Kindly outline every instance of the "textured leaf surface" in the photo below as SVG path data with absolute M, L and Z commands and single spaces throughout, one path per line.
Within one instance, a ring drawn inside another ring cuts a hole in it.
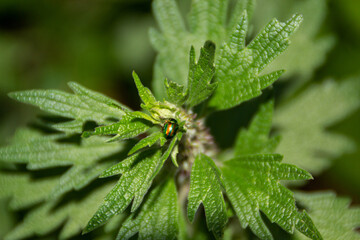
M 122 175 L 119 181 L 106 197 L 104 203 L 99 208 L 88 224 L 84 231 L 88 232 L 102 225 L 113 216 L 124 211 L 134 198 L 132 206 L 132 211 L 134 211 L 138 208 L 142 201 L 144 196 L 148 190 L 156 174 L 155 174 L 162 165 L 159 165 L 162 161 L 160 149 L 156 151 L 150 150 L 145 152 L 135 154 L 129 157 L 118 164 L 106 170 L 101 176 L 104 177 L 120 174 Z
M 295 193 L 296 200 L 303 206 L 306 208 L 324 239 L 329 240 L 338 240 L 336 239 L 351 240 L 360 239 L 360 234 L 355 229 L 360 227 L 360 207 L 350 207 L 350 199 L 342 197 L 337 197 L 333 192 L 320 192 L 318 193 Z M 294 239 L 306 239 L 305 237 L 297 233 L 296 232 Z
M 150 128 L 152 124 L 149 121 L 142 119 L 137 115 L 133 115 L 132 113 L 127 113 L 129 114 L 124 115 L 119 122 L 108 125 L 97 127 L 93 132 L 87 131 L 82 134 L 83 137 L 87 137 L 95 135 L 116 135 L 108 141 L 121 140 L 131 138 L 136 136 L 144 132 Z
M 59 236 L 59 239 L 67 239 L 80 233 L 93 213 L 94 212 L 111 186 L 108 184 L 89 193 L 85 197 L 80 200 L 73 200 L 62 205 L 58 206 L 56 201 L 49 201 L 46 203 L 31 210 L 30 212 L 19 225 L 8 234 L 5 239 L 9 240 L 14 239 L 20 239 L 37 235 L 42 236 L 49 233 L 62 226 Z
M 282 19 L 288 17 L 290 13 L 300 13 L 304 16 L 304 20 L 299 29 L 291 38 L 291 43 L 288 49 L 271 63 L 267 69 L 267 71 L 274 71 L 280 68 L 287 69 L 283 76 L 283 80 L 289 80 L 291 76 L 292 87 L 298 87 L 308 81 L 318 67 L 322 65 L 325 60 L 326 55 L 335 43 L 335 38 L 331 34 L 323 33 L 323 25 L 327 11 L 327 4 L 325 0 L 314 1 L 310 0 L 299 1 L 293 0 L 269 0 L 256 5 L 253 21 L 255 29 L 259 29 L 274 16 Z
M 272 124 L 273 108 L 273 101 L 269 101 L 269 102 L 262 105 L 256 115 L 253 119 L 248 129 L 246 130 L 243 129 L 239 131 L 237 138 L 236 137 L 234 152 L 235 156 L 247 155 L 248 154 L 266 153 L 270 153 L 274 152 L 280 140 L 280 136 L 269 138 L 269 134 L 271 129 Z
M 301 227 L 295 223 L 303 218 L 302 214 L 298 212 L 292 192 L 279 183 L 280 180 L 304 180 L 313 178 L 309 173 L 293 165 L 285 164 L 281 164 L 282 155 L 272 154 L 259 154 L 257 155 L 251 155 L 240 157 L 224 162 L 222 169 L 224 182 L 227 194 L 243 228 L 248 226 L 256 235 L 262 239 L 272 239 L 272 235 L 261 218 L 259 210 L 261 210 L 271 221 L 276 223 L 286 231 L 292 233 L 295 227 Z M 308 233 L 301 225 L 303 233 Z M 308 230 L 316 227 L 308 226 Z M 321 238 L 319 235 L 317 239 Z
M 57 184 L 53 187 L 52 197 L 56 197 L 73 189 L 80 189 L 96 178 L 108 165 L 105 163 L 97 165 L 98 161 L 115 153 L 122 149 L 122 145 L 117 143 L 104 143 L 104 139 L 97 137 L 90 139 L 83 139 L 80 145 L 67 143 L 60 143 L 59 141 L 64 135 L 51 135 L 45 136 L 33 131 L 27 130 L 19 130 L 14 137 L 12 145 L 6 146 L 0 148 L 0 161 L 11 163 L 26 163 L 29 170 L 34 170 L 62 166 L 71 166 L 67 172 L 62 175 Z
M 151 30 L 150 35 L 153 46 L 158 52 L 154 70 L 154 91 L 158 97 L 165 97 L 165 90 L 160 83 L 166 77 L 179 84 L 186 85 L 186 77 L 188 58 L 188 50 L 192 45 L 196 49 L 207 40 L 213 41 L 219 49 L 215 56 L 215 81 L 219 84 L 209 104 L 211 108 L 220 110 L 230 108 L 261 94 L 261 90 L 272 84 L 283 72 L 282 70 L 261 74 L 265 67 L 277 56 L 286 49 L 289 43 L 288 37 L 294 33 L 302 20 L 301 15 L 295 15 L 287 22 L 281 23 L 276 20 L 270 22 L 246 48 L 245 43 L 248 25 L 248 17 L 245 11 L 252 12 L 253 1 L 238 1 L 233 8 L 233 15 L 227 16 L 228 1 L 217 0 L 213 1 L 196 1 L 192 3 L 189 21 L 190 30 L 187 30 L 175 2 L 170 0 L 156 0 L 153 4 L 154 12 L 161 31 Z M 227 24 L 226 19 L 230 19 Z
M 286 162 L 298 165 L 314 174 L 318 174 L 329 166 L 330 160 L 354 149 L 354 143 L 345 136 L 327 131 L 326 128 L 340 121 L 353 112 L 360 106 L 360 83 L 359 78 L 355 78 L 338 83 L 334 81 L 327 81 L 321 84 L 313 85 L 303 92 L 297 97 L 279 107 L 274 116 L 274 125 L 278 127 L 282 136 L 282 140 L 279 145 L 278 151 L 284 154 Z
M 283 71 L 275 71 L 261 76 L 261 71 L 277 56 L 286 49 L 289 44 L 289 36 L 294 33 L 299 26 L 302 20 L 301 15 L 295 15 L 285 23 L 280 22 L 275 19 L 270 22 L 245 49 L 240 47 L 239 42 L 245 42 L 246 34 L 243 33 L 247 31 L 241 25 L 231 38 L 237 41 L 233 44 L 224 44 L 220 51 L 219 56 L 215 64 L 217 68 L 215 78 L 218 83 L 218 87 L 208 105 L 218 109 L 226 109 L 237 105 L 244 101 L 257 96 L 261 94 L 261 90 L 270 85 L 279 78 Z M 246 15 L 243 15 L 243 19 L 246 19 Z
M 214 63 L 215 45 L 211 41 L 207 41 L 204 46 L 200 51 L 200 56 L 198 61 L 196 63 L 195 55 L 195 51 L 193 47 L 191 48 L 190 53 L 189 78 L 188 83 L 188 87 L 189 95 L 187 100 L 187 104 L 191 107 L 195 106 L 207 99 L 213 93 L 216 88 L 217 84 L 216 83 L 210 84 L 214 74 L 215 70 Z
M 76 94 L 70 94 L 65 92 L 54 90 L 31 90 L 15 92 L 10 93 L 9 96 L 21 102 L 31 104 L 37 106 L 44 111 L 64 117 L 75 119 L 74 121 L 65 122 L 58 125 L 56 124 L 53 126 L 59 130 L 65 131 L 71 133 L 81 133 L 83 123 L 90 120 L 102 124 L 109 123 L 108 119 L 113 118 L 120 119 L 125 112 L 129 111 L 127 108 L 116 101 L 101 94 L 88 89 L 76 83 L 72 82 L 68 84 Z
M 187 96 L 187 87 L 186 89 L 183 85 L 177 84 L 177 83 L 167 79 L 166 78 L 164 83 L 165 85 L 166 95 L 170 102 L 180 105 L 180 106 L 184 104 L 186 100 Z
M 138 239 L 175 239 L 178 231 L 178 209 L 177 194 L 174 180 L 169 178 L 166 182 L 158 186 L 152 190 L 138 214 L 134 213 L 130 215 L 126 221 L 122 225 L 118 235 L 116 239 L 128 239 L 139 232 Z
M 190 187 L 188 198 L 188 216 L 190 221 L 193 221 L 197 210 L 201 203 L 202 203 L 205 209 L 205 212 L 208 229 L 213 232 L 215 236 L 220 240 L 223 235 L 224 227 L 227 221 L 227 217 L 225 204 L 222 192 L 222 178 L 219 170 L 211 158 L 203 154 L 199 154 L 196 158 L 192 166 L 191 174 Z
M 163 133 L 161 132 L 157 132 L 153 133 L 147 137 L 142 139 L 129 151 L 128 155 L 130 155 L 141 149 L 146 147 L 150 147 L 156 143 L 156 142 L 160 141 L 160 146 L 163 146 L 166 141 L 167 140 L 163 137 Z

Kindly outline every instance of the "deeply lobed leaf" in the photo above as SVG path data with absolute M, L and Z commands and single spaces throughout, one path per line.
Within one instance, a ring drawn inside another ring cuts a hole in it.
M 360 207 L 350 207 L 350 199 L 342 197 L 336 197 L 336 193 L 330 192 L 306 193 L 298 192 L 295 195 L 297 201 L 306 208 L 310 216 L 325 239 L 333 240 L 338 239 L 350 240 L 355 239 L 360 239 L 360 234 L 355 229 L 360 227 Z M 296 233 L 294 239 L 305 239 L 301 234 Z
M 215 83 L 212 84 L 210 83 L 213 77 L 215 70 L 214 64 L 215 46 L 211 41 L 206 41 L 203 47 L 200 51 L 200 56 L 198 62 L 196 62 L 195 57 L 195 52 L 194 47 L 191 48 L 190 53 L 189 77 L 188 82 L 188 89 L 189 93 L 188 98 L 186 103 L 189 107 L 193 107 L 197 105 L 205 100 L 212 95 L 216 88 L 217 84 Z
M 162 184 L 155 187 L 149 195 L 138 214 L 134 213 L 130 215 L 126 221 L 122 225 L 118 235 L 116 239 L 129 239 L 138 232 L 138 239 L 175 239 L 178 231 L 178 217 L 179 213 L 177 199 L 177 194 L 174 180 L 169 178 Z
M 289 233 L 293 232 L 294 227 L 301 227 L 295 223 L 303 219 L 302 214 L 298 212 L 292 192 L 279 183 L 280 180 L 304 180 L 313 178 L 309 173 L 295 166 L 281 163 L 282 156 L 275 154 L 258 154 L 256 155 L 249 155 L 240 157 L 224 162 L 224 166 L 221 168 L 227 195 L 238 217 L 243 228 L 248 226 L 256 235 L 262 239 L 272 239 L 272 236 L 262 219 L 259 210 L 261 210 L 271 221 L 276 223 Z M 307 233 L 304 229 L 312 229 L 316 226 L 310 225 L 306 227 L 302 226 L 302 232 Z M 320 235 L 315 239 L 321 239 Z
M 282 105 L 278 108 L 274 118 L 274 125 L 279 128 L 283 141 L 279 144 L 278 151 L 284 154 L 286 162 L 298 165 L 314 174 L 318 174 L 329 166 L 330 160 L 354 149 L 354 143 L 344 136 L 339 134 L 328 132 L 326 128 L 340 121 L 360 107 L 360 85 L 359 77 L 338 83 L 334 81 L 327 81 L 321 84 L 312 85 L 298 96 L 292 100 Z M 296 150 L 301 148 L 301 151 Z
M 101 94 L 88 89 L 76 83 L 72 82 L 68 84 L 76 94 L 71 94 L 55 90 L 29 90 L 9 93 L 9 96 L 21 102 L 31 104 L 37 106 L 41 109 L 50 113 L 60 116 L 74 119 L 75 120 L 52 125 L 54 128 L 69 133 L 81 133 L 83 124 L 87 121 L 94 121 L 100 124 L 105 124 L 111 122 L 107 119 L 111 118 L 120 119 L 124 114 L 124 113 L 129 111 L 127 108 L 116 101 Z
M 249 126 L 248 130 L 240 130 L 236 139 L 235 144 L 234 151 L 235 149 L 234 155 L 238 156 L 250 154 L 265 153 L 270 153 L 274 152 L 276 148 L 280 141 L 280 136 L 269 138 L 269 135 L 272 125 L 273 108 L 274 102 L 270 101 L 262 105 L 256 115 L 253 119 L 250 126 Z
M 201 202 L 205 208 L 205 212 L 208 229 L 213 232 L 217 239 L 221 239 L 223 235 L 224 227 L 227 221 L 227 217 L 225 204 L 222 192 L 222 178 L 219 170 L 211 158 L 203 154 L 199 154 L 196 158 L 192 166 L 190 182 L 190 189 L 188 197 L 188 217 L 191 222 L 194 220 L 195 214 Z
M 98 137 L 82 140 L 80 145 L 65 143 L 60 143 L 59 140 L 65 136 L 61 134 L 45 136 L 34 131 L 26 130 L 19 130 L 16 134 L 11 145 L 0 148 L 0 161 L 11 163 L 26 163 L 28 169 L 33 170 L 63 166 L 71 166 L 67 172 L 63 174 L 54 187 L 52 192 L 51 197 L 56 197 L 73 189 L 79 189 L 83 187 L 93 180 L 97 178 L 104 169 L 109 166 L 109 163 L 98 164 L 98 161 L 115 153 L 122 149 L 122 145 L 117 143 L 105 144 L 104 139 Z

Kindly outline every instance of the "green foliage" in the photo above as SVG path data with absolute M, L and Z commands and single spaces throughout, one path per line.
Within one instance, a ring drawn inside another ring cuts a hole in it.
M 275 154 L 258 154 L 254 155 L 249 155 L 232 159 L 224 162 L 224 166 L 221 168 L 223 175 L 226 192 L 243 228 L 249 226 L 254 233 L 262 239 L 272 239 L 272 236 L 262 219 L 259 210 L 261 210 L 271 221 L 276 223 L 289 233 L 293 232 L 294 226 L 297 227 L 296 223 L 302 219 L 302 215 L 297 210 L 292 192 L 281 185 L 278 180 L 303 180 L 312 179 L 311 175 L 307 172 L 295 166 L 281 163 L 282 156 Z M 302 230 L 305 235 L 308 235 L 311 227 Z M 313 239 L 321 239 L 320 235 Z
M 121 104 L 101 94 L 88 89 L 79 84 L 70 82 L 69 85 L 71 87 L 75 94 L 71 94 L 55 90 L 33 90 L 14 92 L 10 93 L 9 96 L 21 102 L 31 104 L 37 106 L 41 109 L 50 113 L 60 116 L 70 118 L 75 120 L 53 125 L 54 128 L 69 133 L 81 133 L 83 124 L 87 121 L 94 121 L 100 124 L 105 124 L 111 122 L 107 119 L 111 118 L 120 119 L 128 109 Z
M 195 52 L 194 47 L 191 48 L 190 53 L 190 59 L 188 87 L 189 95 L 187 101 L 188 107 L 193 107 L 197 105 L 207 99 L 215 90 L 217 85 L 216 83 L 210 84 L 212 78 L 215 70 L 214 64 L 215 46 L 213 42 L 207 41 L 204 46 L 200 51 L 201 51 L 200 57 L 197 63 L 195 61 Z
M 335 39 L 333 35 L 329 33 L 319 33 L 325 19 L 327 10 L 327 2 L 323 0 L 314 1 L 310 0 L 299 1 L 293 0 L 271 0 L 267 1 L 262 1 L 261 4 L 256 4 L 255 14 L 253 16 L 254 29 L 261 29 L 265 23 L 274 17 L 274 16 L 281 19 L 288 18 L 290 13 L 297 12 L 303 15 L 304 20 L 296 33 L 291 38 L 291 43 L 288 49 L 271 63 L 269 65 L 267 71 L 274 71 L 280 68 L 287 69 L 281 79 L 286 80 L 292 79 L 291 83 L 292 87 L 299 87 L 311 78 L 314 72 L 325 60 L 326 55 L 334 45 Z M 290 95 L 288 90 L 287 95 Z
M 58 141 L 65 137 L 63 134 L 45 136 L 33 131 L 25 130 L 19 130 L 16 134 L 11 145 L 0 148 L 0 161 L 11 163 L 26 163 L 29 170 L 35 170 L 54 167 L 67 166 L 71 166 L 60 178 L 52 190 L 51 197 L 55 198 L 73 189 L 77 190 L 82 188 L 99 176 L 101 172 L 109 166 L 109 163 L 98 163 L 102 159 L 120 151 L 123 145 L 117 143 L 105 144 L 103 138 L 96 137 L 91 139 L 83 139 L 80 145 L 72 143 L 61 143 Z
M 244 2 L 238 1 L 228 26 L 225 25 L 228 1 L 200 1 L 193 4 L 189 19 L 190 31 L 186 30 L 185 25 L 174 2 L 169 0 L 155 0 L 154 5 L 154 11 L 162 34 L 152 28 L 150 35 L 153 45 L 159 54 L 155 64 L 154 79 L 154 88 L 157 96 L 164 97 L 164 90 L 159 82 L 166 77 L 182 85 L 186 84 L 185 77 L 187 58 L 187 46 L 191 45 L 198 46 L 200 41 L 212 40 L 219 48 L 215 61 L 215 80 L 219 85 L 208 105 L 212 108 L 219 109 L 230 108 L 261 94 L 261 90 L 272 84 L 284 72 L 281 70 L 261 75 L 262 70 L 277 56 L 286 49 L 289 43 L 288 37 L 295 32 L 302 20 L 301 15 L 295 15 L 285 23 L 281 23 L 274 19 L 267 25 L 249 45 L 245 48 L 245 42 L 248 26 L 248 17 L 245 9 L 251 11 L 252 1 Z M 190 65 L 192 60 L 192 49 L 190 55 Z
M 235 142 L 234 151 L 234 156 L 240 156 L 249 154 L 264 153 L 273 153 L 280 141 L 280 137 L 278 136 L 270 138 L 268 136 L 270 132 L 272 124 L 273 108 L 273 101 L 269 101 L 269 102 L 261 106 L 259 111 L 254 118 L 251 123 L 248 130 L 243 130 L 239 131 L 238 135 Z
M 149 137 L 144 138 L 137 143 L 129 152 L 128 155 L 130 155 L 141 149 L 146 147 L 150 147 L 156 143 L 156 142 L 160 141 L 160 146 L 162 146 L 165 144 L 166 140 L 163 136 L 162 132 L 155 132 L 148 136 Z
M 194 220 L 195 214 L 197 209 L 201 203 L 204 205 L 205 210 L 205 214 L 207 218 L 207 225 L 209 230 L 214 232 L 215 238 L 221 239 L 223 235 L 223 230 L 227 220 L 226 208 L 222 192 L 223 190 L 221 173 L 211 158 L 203 154 L 199 154 L 196 158 L 192 166 L 190 188 L 188 199 L 188 217 L 191 222 Z
M 174 179 L 168 179 L 153 189 L 144 203 L 139 213 L 132 213 L 123 224 L 116 239 L 128 239 L 138 232 L 139 234 L 138 239 L 175 239 L 178 231 L 178 218 L 179 212 L 177 202 L 177 194 Z
M 274 124 L 281 130 L 282 140 L 277 150 L 286 156 L 285 161 L 289 163 L 296 164 L 314 174 L 318 174 L 330 165 L 329 159 L 337 157 L 354 149 L 354 143 L 343 135 L 326 131 L 326 128 L 340 121 L 351 113 L 360 106 L 360 96 L 359 92 L 360 86 L 358 77 L 338 83 L 334 81 L 327 81 L 321 84 L 317 84 L 310 87 L 295 98 L 279 107 L 276 112 L 274 119 Z M 302 149 L 298 152 L 296 149 Z
M 26 216 L 23 222 L 21 223 L 4 238 L 8 240 L 15 239 L 20 239 L 33 236 L 34 234 L 39 235 L 44 235 L 64 225 L 61 230 L 59 237 L 59 239 L 68 239 L 80 233 L 83 228 L 85 227 L 88 220 L 104 197 L 110 186 L 107 184 L 95 190 L 88 192 L 85 198 L 78 200 L 75 199 L 60 206 L 57 201 L 48 201 L 40 206 L 33 209 Z M 22 187 L 27 186 L 31 186 L 31 182 L 28 182 L 27 185 L 21 185 Z M 31 194 L 37 193 L 35 191 Z
M 348 202 L 325 194 L 313 195 L 297 194 L 300 206 L 296 206 L 293 192 L 284 186 L 281 181 L 313 179 L 308 170 L 317 174 L 329 164 L 319 152 L 336 156 L 351 149 L 353 143 L 341 135 L 331 134 L 324 129 L 334 124 L 359 107 L 359 81 L 352 79 L 342 83 L 328 82 L 310 87 L 279 106 L 274 121 L 284 140 L 280 143 L 280 136 L 271 136 L 274 103 L 273 99 L 261 105 L 248 127 L 239 131 L 232 150 L 221 152 L 206 126 L 206 114 L 212 111 L 229 109 L 258 96 L 284 73 L 280 62 L 291 62 L 286 56 L 276 62 L 276 58 L 288 47 L 290 38 L 300 26 L 302 15 L 297 13 L 283 23 L 273 18 L 247 45 L 248 35 L 252 35 L 250 21 L 254 5 L 252 0 L 226 1 L 193 1 L 186 24 L 174 0 L 155 0 L 152 5 L 162 33 L 152 29 L 150 33 L 152 43 L 158 52 L 154 69 L 154 93 L 141 82 L 138 75 L 133 71 L 134 81 L 142 102 L 140 111 L 132 111 L 116 101 L 73 82 L 68 84 L 75 94 L 52 90 L 33 90 L 10 93 L 9 96 L 19 101 L 37 106 L 54 115 L 72 119 L 46 125 L 59 131 L 41 135 L 40 130 L 19 130 L 10 145 L 0 148 L 0 159 L 6 170 L 0 173 L 0 198 L 10 198 L 10 208 L 21 210 L 31 207 L 20 224 L 7 235 L 6 239 L 16 239 L 46 234 L 60 228 L 60 239 L 70 238 L 81 231 L 85 234 L 100 227 L 112 219 L 101 237 L 108 237 L 119 228 L 117 239 L 173 239 L 202 238 L 231 239 L 232 230 L 225 231 L 226 224 L 235 224 L 234 217 L 239 219 L 243 232 L 248 227 L 260 239 L 271 239 L 276 236 L 266 219 L 282 228 L 285 234 L 293 234 L 296 228 L 295 238 L 322 239 L 322 235 L 327 238 L 357 237 L 351 229 L 359 225 L 359 209 L 347 209 Z M 330 38 L 317 38 L 316 33 L 319 25 L 312 27 L 312 32 L 294 35 L 297 42 L 306 46 L 315 39 L 321 39 L 306 50 L 314 49 L 322 56 L 300 66 L 305 72 L 302 77 L 311 75 L 330 45 Z M 178 124 L 175 136 L 165 138 L 162 129 L 171 118 Z M 334 230 L 323 222 L 325 216 L 330 216 L 329 222 L 347 218 Z M 296 4 L 302 9 L 323 5 L 323 0 L 316 4 L 306 0 Z M 132 148 L 118 141 L 136 137 L 137 142 Z M 31 173 L 11 173 L 24 163 Z M 98 177 L 113 177 L 96 183 L 106 183 L 99 186 L 92 182 Z M 204 209 L 206 224 L 201 224 L 201 203 Z M 285 153 L 285 162 L 294 164 L 282 163 L 282 156 L 274 151 Z M 110 182 L 115 175 L 121 175 L 115 184 Z M 89 129 L 88 122 L 95 122 L 97 127 Z M 49 178 L 41 169 L 55 174 Z M 63 167 L 61 172 L 54 171 L 54 167 Z M 318 24 L 322 21 L 320 17 L 313 21 Z M 296 73 L 294 65 L 289 75 Z M 304 170 L 292 164 L 302 165 Z M 298 209 L 303 205 L 307 211 Z M 319 47 L 325 41 L 328 45 Z M 167 161 L 170 157 L 173 164 Z
M 306 208 L 310 216 L 318 228 L 324 239 L 334 240 L 338 239 L 351 240 L 360 239 L 360 234 L 356 230 L 360 225 L 360 207 L 350 207 L 350 201 L 348 198 L 338 197 L 332 192 L 305 193 L 299 192 L 294 194 L 298 202 Z M 294 239 L 305 239 L 302 235 L 296 234 Z

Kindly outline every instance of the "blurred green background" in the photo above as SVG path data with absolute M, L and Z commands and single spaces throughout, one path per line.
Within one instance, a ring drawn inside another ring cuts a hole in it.
M 8 92 L 27 89 L 57 89 L 69 91 L 66 82 L 76 81 L 89 88 L 94 89 L 118 100 L 134 109 L 139 109 L 139 100 L 131 76 L 132 70 L 136 70 L 146 86 L 151 85 L 153 63 L 156 55 L 149 42 L 148 33 L 149 27 L 156 26 L 151 10 L 151 1 L 137 0 L 0 0 L 0 131 L 1 137 L 0 144 L 5 144 L 18 126 L 24 126 L 41 113 L 34 108 L 15 102 L 7 97 Z M 294 76 L 286 76 L 290 81 L 274 86 L 281 89 L 292 81 L 304 81 L 299 86 L 300 91 L 313 82 L 320 82 L 328 78 L 335 78 L 338 82 L 348 77 L 360 75 L 360 0 L 328 0 L 322 14 L 319 28 L 314 30 L 313 36 L 331 36 L 332 40 L 327 42 L 327 52 L 307 74 L 300 65 L 297 74 L 295 65 Z M 331 127 L 332 131 L 339 132 L 356 141 L 358 150 L 333 160 L 333 165 L 309 184 L 303 187 L 304 190 L 333 189 L 339 194 L 351 196 L 354 203 L 360 203 L 360 109 L 346 119 Z M 300 4 L 304 0 L 290 1 L 288 6 L 274 4 L 270 9 L 263 4 L 265 0 L 258 0 L 253 15 L 253 32 L 255 32 L 271 18 L 276 17 L 283 21 L 293 13 L 289 9 L 297 10 L 291 4 Z M 227 114 L 221 114 L 222 121 L 244 127 L 253 111 L 250 105 L 233 109 Z M 234 136 L 232 131 L 215 131 L 214 135 L 222 148 L 230 147 Z M 185 15 L 189 7 L 189 0 L 184 0 L 178 2 Z M 217 115 L 209 120 L 209 125 L 216 128 Z M 313 16 L 318 16 L 318 9 L 307 9 L 314 12 Z M 312 59 L 304 59 L 304 64 Z M 283 94 L 279 89 L 276 94 Z M 314 52 L 314 60 L 318 57 Z

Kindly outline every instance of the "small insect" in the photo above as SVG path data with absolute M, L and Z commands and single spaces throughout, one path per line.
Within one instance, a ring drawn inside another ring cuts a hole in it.
M 176 133 L 179 127 L 179 126 L 176 120 L 174 119 L 170 119 L 166 120 L 163 126 L 162 130 L 165 138 L 168 139 L 173 138 Z

